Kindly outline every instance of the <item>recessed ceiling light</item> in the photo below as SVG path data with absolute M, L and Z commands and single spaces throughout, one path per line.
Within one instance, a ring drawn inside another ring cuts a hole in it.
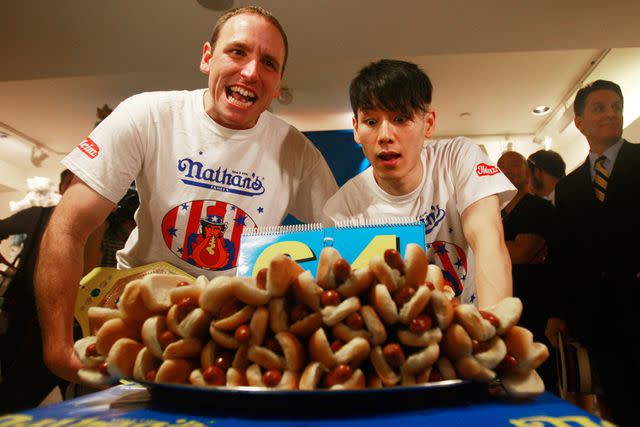
M 542 105 L 536 107 L 532 110 L 532 114 L 537 115 L 543 115 L 547 114 L 550 110 L 550 107 Z

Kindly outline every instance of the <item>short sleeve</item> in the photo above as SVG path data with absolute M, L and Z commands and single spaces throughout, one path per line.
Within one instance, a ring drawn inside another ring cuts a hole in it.
M 450 168 L 455 172 L 453 176 L 455 191 L 457 195 L 457 209 L 461 214 L 468 206 L 481 199 L 493 195 L 498 195 L 501 209 L 516 195 L 517 190 L 508 179 L 480 148 L 477 144 L 466 138 L 455 138 L 450 147 L 451 151 L 447 157 L 451 160 Z
M 149 120 L 149 116 L 143 96 L 137 95 L 124 101 L 104 120 L 68 155 L 62 160 L 63 164 L 95 191 L 116 204 L 126 192 L 130 184 L 134 180 L 141 168 L 143 161 L 145 138 Z

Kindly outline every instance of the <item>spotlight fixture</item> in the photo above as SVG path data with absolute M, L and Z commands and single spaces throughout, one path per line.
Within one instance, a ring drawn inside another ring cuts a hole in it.
M 49 156 L 43 149 L 36 145 L 33 145 L 31 151 L 30 159 L 33 165 L 37 167 L 40 167 L 42 163 L 45 159 L 49 157 Z
M 532 114 L 537 115 L 544 115 L 550 112 L 550 108 L 549 106 L 539 105 L 541 106 L 537 106 L 532 110 Z

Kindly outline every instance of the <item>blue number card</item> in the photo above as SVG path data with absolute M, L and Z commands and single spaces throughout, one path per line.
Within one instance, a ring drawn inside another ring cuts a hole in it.
M 336 227 L 323 227 L 319 224 L 300 224 L 247 230 L 242 236 L 237 266 L 237 275 L 244 277 L 255 276 L 259 270 L 268 266 L 271 259 L 274 255 L 283 253 L 289 256 L 303 268 L 311 271 L 315 276 L 321 251 L 326 246 L 332 246 L 356 269 L 368 265 L 369 260 L 376 255 L 382 256 L 387 249 L 397 249 L 403 257 L 406 246 L 410 243 L 418 244 L 425 250 L 425 225 L 416 218 L 394 218 L 386 220 L 349 221 L 337 224 Z

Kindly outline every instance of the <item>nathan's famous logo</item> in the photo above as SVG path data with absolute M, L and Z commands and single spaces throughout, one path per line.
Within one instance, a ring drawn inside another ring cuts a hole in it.
M 98 145 L 92 140 L 89 138 L 87 138 L 78 145 L 78 148 L 83 152 L 89 157 L 93 159 L 94 158 L 98 156 L 100 149 Z
M 431 233 L 436 227 L 446 216 L 446 211 L 440 208 L 438 204 L 434 206 L 432 206 L 429 212 L 425 211 L 420 217 L 420 219 L 425 225 L 425 235 Z
M 191 264 L 201 268 L 214 271 L 231 269 L 236 266 L 241 234 L 245 228 L 256 228 L 255 221 L 241 209 L 231 204 L 213 200 L 195 200 L 178 205 L 169 211 L 162 220 L 162 233 L 166 245 L 176 256 Z
M 254 196 L 263 194 L 265 189 L 261 179 L 254 173 L 249 174 L 244 172 L 229 171 L 227 168 L 223 169 L 219 166 L 217 169 L 207 168 L 200 162 L 185 158 L 178 161 L 178 170 L 184 174 L 181 180 L 185 184 L 248 196 Z
M 476 173 L 480 176 L 493 175 L 499 173 L 500 173 L 500 169 L 495 166 L 490 165 L 485 163 L 479 163 L 476 167 Z

